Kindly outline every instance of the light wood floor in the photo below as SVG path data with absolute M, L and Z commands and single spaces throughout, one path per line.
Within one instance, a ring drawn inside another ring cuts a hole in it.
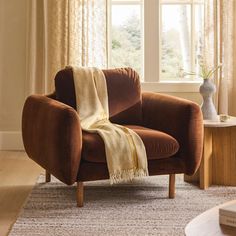
M 16 220 L 21 208 L 36 182 L 37 178 L 43 171 L 41 167 L 40 167 L 27 157 L 26 152 L 12 152 L 0 151 L 0 235 L 3 236 L 8 235 L 10 229 L 12 225 Z

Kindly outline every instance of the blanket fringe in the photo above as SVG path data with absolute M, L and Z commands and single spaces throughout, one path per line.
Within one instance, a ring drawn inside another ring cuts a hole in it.
M 111 185 L 123 182 L 130 182 L 136 177 L 144 177 L 149 175 L 147 170 L 141 169 L 132 169 L 130 170 L 123 170 L 122 172 L 118 172 L 116 173 L 110 174 L 110 181 Z

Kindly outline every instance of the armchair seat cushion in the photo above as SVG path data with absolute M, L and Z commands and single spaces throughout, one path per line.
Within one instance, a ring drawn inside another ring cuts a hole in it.
M 165 133 L 151 129 L 140 126 L 127 125 L 126 127 L 130 128 L 140 136 L 145 146 L 148 160 L 152 160 L 168 158 L 176 153 L 179 149 L 179 145 L 176 139 L 169 135 Z M 102 138 L 97 134 L 92 134 L 87 132 L 83 132 L 83 136 L 82 159 L 91 162 L 106 163 L 105 147 Z

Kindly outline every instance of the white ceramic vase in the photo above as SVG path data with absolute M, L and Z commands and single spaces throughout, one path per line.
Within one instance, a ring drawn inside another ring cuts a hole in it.
M 210 80 L 212 79 L 203 79 L 203 82 L 201 86 L 199 91 L 203 98 L 203 102 L 201 106 L 203 117 L 204 120 L 217 120 L 217 113 L 212 99 L 212 95 L 216 92 L 216 88 L 215 84 Z

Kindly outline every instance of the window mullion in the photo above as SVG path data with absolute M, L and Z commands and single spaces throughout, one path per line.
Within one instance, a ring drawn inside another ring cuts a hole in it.
M 112 5 L 111 1 L 108 1 L 107 10 L 108 8 L 108 21 L 107 25 L 108 23 L 107 30 L 107 50 L 108 50 L 107 55 L 108 59 L 107 57 L 107 67 L 110 68 L 111 66 L 111 60 L 112 44 L 112 33 L 111 35 L 112 29 Z
M 191 3 L 191 70 L 194 71 L 195 71 L 195 64 L 196 64 L 195 60 L 196 56 L 195 43 L 195 4 L 193 3 Z
M 144 2 L 144 36 L 145 34 L 144 43 L 144 78 L 146 82 L 155 82 L 159 81 L 160 75 L 160 32 L 159 34 L 160 26 L 160 0 L 149 0 Z
M 135 5 L 140 4 L 142 0 L 139 0 L 135 1 L 112 1 L 112 5 Z
M 145 65 L 145 59 L 144 50 L 145 52 L 144 43 L 144 39 L 145 35 L 144 30 L 144 0 L 141 0 L 141 4 L 140 2 L 141 6 L 140 9 L 141 13 L 140 11 L 141 19 L 141 44 L 142 60 L 142 66 L 143 64 L 142 69 L 142 76 L 141 80 L 144 81 L 145 75 L 144 76 L 145 67 L 144 69 Z

